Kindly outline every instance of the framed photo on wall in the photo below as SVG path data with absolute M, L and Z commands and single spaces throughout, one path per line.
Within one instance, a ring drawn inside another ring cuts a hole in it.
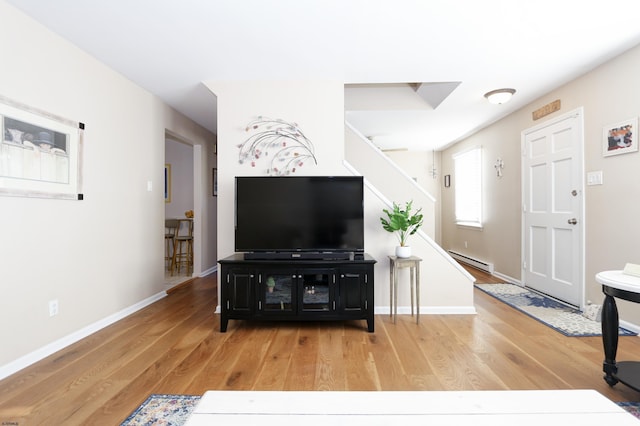
M 0 195 L 42 198 L 52 198 L 82 200 L 82 149 L 84 124 L 72 121 L 4 97 L 0 95 L 0 130 L 3 136 L 0 140 Z
M 603 129 L 603 156 L 610 156 L 628 153 L 638 151 L 638 121 L 637 117 L 636 117 L 617 123 L 605 126 Z

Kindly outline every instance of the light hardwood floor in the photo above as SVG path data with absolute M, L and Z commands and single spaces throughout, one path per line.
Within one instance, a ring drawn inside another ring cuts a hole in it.
M 219 316 L 213 313 L 216 304 L 216 284 L 214 275 L 174 289 L 169 296 L 101 331 L 0 382 L 0 423 L 21 425 L 113 425 L 118 424 L 152 393 L 199 395 L 210 389 L 234 390 L 455 390 L 582 389 L 595 389 L 614 401 L 640 400 L 640 394 L 620 384 L 610 388 L 602 378 L 602 345 L 600 337 L 578 338 L 566 337 L 479 291 L 475 291 L 476 315 L 423 315 L 418 326 L 410 316 L 400 316 L 395 325 L 386 314 L 375 317 L 376 333 L 367 333 L 365 321 L 314 323 L 255 323 L 230 320 L 228 333 L 219 333 Z M 617 359 L 640 359 L 640 337 L 621 337 Z M 479 282 L 496 282 L 495 278 L 473 271 Z

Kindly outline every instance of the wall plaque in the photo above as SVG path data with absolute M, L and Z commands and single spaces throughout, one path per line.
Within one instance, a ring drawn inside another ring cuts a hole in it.
M 561 106 L 561 101 L 558 99 L 532 112 L 532 117 L 534 121 L 552 113 L 560 110 Z

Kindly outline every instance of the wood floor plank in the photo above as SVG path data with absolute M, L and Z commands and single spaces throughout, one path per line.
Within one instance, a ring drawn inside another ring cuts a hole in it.
M 262 365 L 251 390 L 262 390 L 266 391 L 273 390 L 277 391 L 285 389 L 286 374 L 289 370 L 292 356 L 291 352 L 291 348 L 295 346 L 296 339 L 298 338 L 298 329 L 290 324 L 285 324 L 287 325 L 275 328 L 275 335 L 266 353 Z
M 0 382 L 0 423 L 39 424 L 118 424 L 152 393 L 175 393 L 200 395 L 209 390 L 474 390 L 507 389 L 594 389 L 615 401 L 635 401 L 640 394 L 622 385 L 608 386 L 602 378 L 603 351 L 601 337 L 572 338 L 566 337 L 479 290 L 473 291 L 478 315 L 422 315 L 419 325 L 409 315 L 400 315 L 395 325 L 387 315 L 375 315 L 376 333 L 368 333 L 363 321 L 304 323 L 265 323 L 231 320 L 226 333 L 219 333 L 219 315 L 213 313 L 216 304 L 216 281 L 214 276 L 196 279 L 150 306 L 78 342 Z M 620 337 L 618 359 L 640 359 L 640 337 Z M 500 282 L 498 278 L 472 271 L 482 283 Z
M 333 323 L 325 325 L 319 335 L 318 348 L 318 353 L 315 376 L 314 389 L 326 391 L 337 390 L 343 391 L 347 390 L 346 373 L 346 367 L 343 361 L 342 344 L 344 334 L 342 325 L 338 323 Z
M 388 316 L 380 316 L 375 319 L 375 326 L 378 332 L 369 336 L 370 343 L 369 347 L 377 368 L 377 373 L 380 383 L 380 388 L 388 390 L 407 390 L 411 389 L 409 379 L 400 362 L 400 357 L 395 346 L 391 341 L 390 336 L 395 331 L 388 328 L 395 327 L 388 319 Z M 432 375 L 424 378 L 424 387 L 433 386 L 434 377 Z
M 319 326 L 314 323 L 306 323 L 298 326 L 298 333 L 291 349 L 290 369 L 286 372 L 285 385 L 286 390 L 304 390 L 313 388 L 313 384 L 315 383 L 316 365 L 318 355 L 319 333 Z

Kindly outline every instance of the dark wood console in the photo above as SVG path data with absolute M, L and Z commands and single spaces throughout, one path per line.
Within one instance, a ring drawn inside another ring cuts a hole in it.
M 621 271 L 605 271 L 596 274 L 596 281 L 602 285 L 602 290 L 605 295 L 602 311 L 602 330 L 605 359 L 603 363 L 604 379 L 612 387 L 620 382 L 640 392 L 640 361 L 616 361 L 619 333 L 619 318 L 617 306 L 614 297 L 640 304 L 640 278 L 625 274 Z
M 374 265 L 376 261 L 367 254 L 356 255 L 351 259 L 246 260 L 244 254 L 239 253 L 218 261 L 221 266 L 221 311 L 220 332 L 226 332 L 229 319 L 252 320 L 292 320 L 296 321 L 309 320 L 366 320 L 369 333 L 374 331 Z

